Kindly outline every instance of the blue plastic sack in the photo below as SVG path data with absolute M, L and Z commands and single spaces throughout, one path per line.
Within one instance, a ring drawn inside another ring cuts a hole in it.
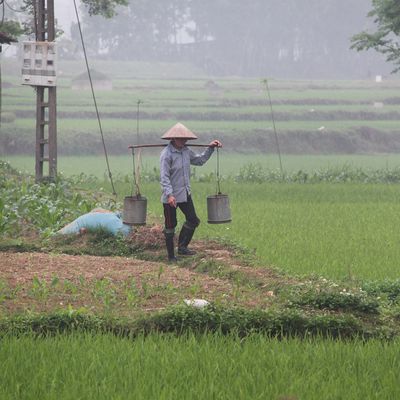
M 58 233 L 63 234 L 77 234 L 81 232 L 81 229 L 97 229 L 99 228 L 104 229 L 114 235 L 120 233 L 126 236 L 131 232 L 131 226 L 123 223 L 121 218 L 121 214 L 113 212 L 105 211 L 93 211 L 79 217 L 65 227 L 58 231 Z

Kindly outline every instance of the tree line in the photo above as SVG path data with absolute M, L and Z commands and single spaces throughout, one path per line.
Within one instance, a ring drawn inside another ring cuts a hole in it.
M 372 49 L 386 56 L 386 60 L 394 64 L 396 72 L 400 67 L 400 46 L 398 39 L 400 32 L 400 4 L 397 0 L 201 0 L 81 0 L 82 8 L 85 12 L 83 20 L 85 39 L 93 56 L 119 60 L 162 61 L 191 62 L 210 74 L 259 76 L 306 77 L 353 77 L 378 73 L 382 68 L 382 60 L 374 52 L 358 53 L 354 50 L 362 51 Z M 38 0 L 0 0 L 2 15 L 0 22 L 0 32 L 14 38 L 34 31 L 35 10 Z M 72 41 L 61 40 L 61 55 L 65 57 L 80 57 L 78 30 L 76 25 L 72 27 Z
M 121 60 L 158 61 L 179 61 L 192 63 L 209 73 L 217 75 L 272 76 L 289 77 L 295 75 L 299 77 L 354 77 L 360 74 L 373 75 L 381 71 L 383 61 L 373 53 L 363 54 L 350 50 L 350 38 L 368 25 L 367 15 L 371 8 L 371 0 L 338 1 L 334 0 L 201 0 L 130 0 L 126 6 L 116 8 L 117 14 L 113 19 L 105 20 L 98 17 L 84 18 L 84 33 L 93 56 L 101 54 L 105 58 Z M 74 40 L 78 40 L 75 29 Z

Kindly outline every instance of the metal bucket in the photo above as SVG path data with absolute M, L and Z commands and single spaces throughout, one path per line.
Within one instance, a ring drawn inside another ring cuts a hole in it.
M 208 223 L 215 224 L 226 223 L 231 222 L 231 215 L 228 195 L 220 194 L 215 195 L 211 195 L 207 197 Z
M 136 196 L 128 196 L 124 198 L 123 221 L 125 224 L 132 225 L 145 225 L 146 223 L 147 201 L 146 197 L 138 195 Z

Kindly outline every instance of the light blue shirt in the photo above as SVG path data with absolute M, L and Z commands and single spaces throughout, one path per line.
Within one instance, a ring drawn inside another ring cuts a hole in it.
M 207 147 L 203 153 L 197 154 L 186 146 L 179 150 L 170 143 L 161 153 L 160 158 L 160 180 L 162 191 L 161 201 L 167 204 L 169 195 L 173 195 L 178 203 L 187 201 L 187 194 L 191 194 L 190 181 L 190 164 L 200 166 L 208 160 L 214 151 L 213 147 Z

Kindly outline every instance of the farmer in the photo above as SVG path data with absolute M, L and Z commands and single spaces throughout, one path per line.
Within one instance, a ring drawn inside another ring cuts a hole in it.
M 201 166 L 208 160 L 213 152 L 215 147 L 223 147 L 219 140 L 212 141 L 204 152 L 200 154 L 196 154 L 186 146 L 187 140 L 197 139 L 197 136 L 194 134 L 181 123 L 177 123 L 162 136 L 162 139 L 171 140 L 165 149 L 161 152 L 160 161 L 160 169 L 162 194 L 161 199 L 164 208 L 165 226 L 164 232 L 169 262 L 177 262 L 174 251 L 174 241 L 175 229 L 177 225 L 176 209 L 180 208 L 186 219 L 179 234 L 178 243 L 178 255 L 192 255 L 196 253 L 189 249 L 188 246 L 193 236 L 194 232 L 200 221 L 197 216 L 191 196 L 190 179 L 190 164 Z

